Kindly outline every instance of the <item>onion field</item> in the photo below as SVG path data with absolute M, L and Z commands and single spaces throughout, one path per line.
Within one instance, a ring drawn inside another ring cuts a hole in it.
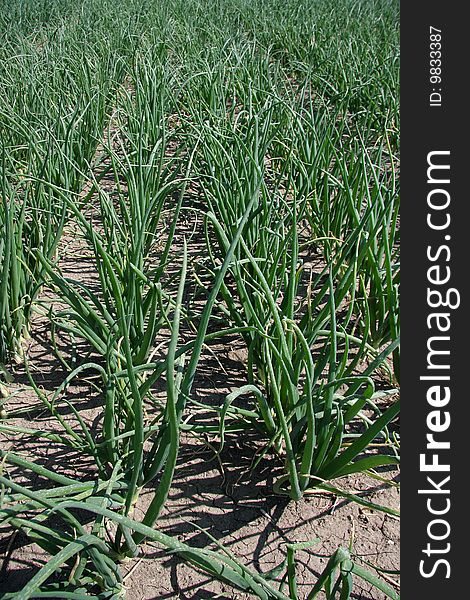
M 400 598 L 398 559 L 400 271 L 399 166 L 399 2 L 392 0 L 13 0 L 0 3 L 0 599 L 59 598 L 83 599 L 237 598 L 331 600 Z

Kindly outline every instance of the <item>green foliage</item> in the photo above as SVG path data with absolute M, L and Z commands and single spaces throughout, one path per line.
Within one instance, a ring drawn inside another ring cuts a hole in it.
M 285 562 L 272 573 L 263 575 L 240 564 L 222 545 L 215 551 L 192 548 L 154 528 L 168 497 L 176 469 L 183 418 L 194 413 L 193 385 L 204 346 L 227 333 L 237 335 L 247 349 L 246 384 L 231 392 L 220 407 L 206 406 L 215 416 L 222 446 L 232 423 L 238 432 L 257 429 L 286 465 L 273 491 L 297 499 L 316 486 L 374 509 L 395 512 L 335 488 L 335 478 L 399 463 L 389 428 L 398 415 L 397 391 L 399 348 L 398 98 L 398 3 L 381 0 L 304 1 L 278 0 L 175 0 L 153 3 L 143 0 L 19 1 L 0 4 L 0 184 L 0 375 L 7 380 L 10 363 L 23 361 L 33 390 L 56 426 L 53 431 L 21 425 L 2 406 L 0 432 L 7 436 L 29 434 L 91 459 L 93 475 L 83 482 L 62 473 L 59 463 L 48 469 L 24 457 L 2 451 L 0 523 L 21 530 L 52 557 L 21 591 L 1 597 L 121 598 L 125 593 L 119 562 L 138 555 L 143 540 L 151 540 L 209 575 L 262 599 L 298 599 L 294 556 L 307 545 L 289 545 Z M 73 359 L 57 354 L 65 370 L 63 382 L 49 395 L 38 384 L 24 354 L 25 341 L 44 286 L 58 302 L 48 306 L 53 343 L 60 336 L 75 348 Z M 350 551 L 338 548 L 308 596 L 349 599 L 355 575 L 393 598 L 399 597 L 384 581 L 359 565 Z M 72 223 L 94 266 L 95 281 L 86 283 L 68 278 L 61 268 L 61 239 Z M 66 395 L 70 386 L 90 372 L 102 411 L 93 427 Z M 32 489 L 11 476 L 11 468 L 37 476 L 48 485 Z M 143 489 L 151 490 L 151 501 L 139 521 L 133 513 Z M 370 451 L 376 441 L 389 449 L 386 455 Z M 196 254 L 191 244 L 195 236 L 206 248 Z M 86 513 L 92 522 L 86 529 L 77 515 Z M 386 389 L 377 390 L 378 375 L 387 380 Z M 189 233 L 183 227 L 192 219 L 196 230 Z

